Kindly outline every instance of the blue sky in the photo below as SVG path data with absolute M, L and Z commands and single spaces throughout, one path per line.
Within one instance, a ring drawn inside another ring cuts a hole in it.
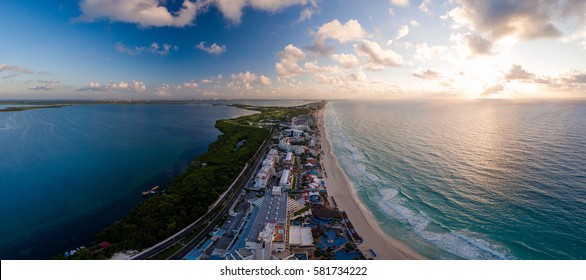
M 177 99 L 210 98 L 511 98 L 585 97 L 586 88 L 586 1 L 574 0 L 543 1 L 499 0 L 492 1 L 470 0 L 435 1 L 431 0 L 342 1 L 338 0 L 166 0 L 148 0 L 12 1 L 0 2 L 0 99 Z

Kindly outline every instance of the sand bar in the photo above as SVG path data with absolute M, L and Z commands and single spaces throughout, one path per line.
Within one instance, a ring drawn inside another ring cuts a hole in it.
M 364 241 L 358 246 L 367 256 L 382 260 L 417 259 L 426 259 L 424 257 L 402 242 L 392 238 L 383 232 L 373 216 L 365 207 L 355 194 L 346 175 L 342 170 L 335 155 L 333 154 L 331 144 L 327 136 L 324 125 L 323 118 L 325 109 L 321 109 L 318 114 L 318 125 L 320 132 L 322 149 L 324 153 L 321 157 L 321 162 L 328 177 L 324 176 L 329 196 L 334 198 L 339 209 L 345 211 L 357 232 Z M 370 249 L 373 249 L 377 256 L 375 257 L 370 253 Z

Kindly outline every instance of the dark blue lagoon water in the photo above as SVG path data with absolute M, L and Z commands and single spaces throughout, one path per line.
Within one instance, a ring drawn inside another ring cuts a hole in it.
M 109 105 L 81 105 L 59 108 L 0 113 L 0 224 L 0 259 L 44 259 L 89 243 L 98 231 L 123 216 L 142 200 L 141 192 L 157 185 L 164 186 L 171 178 L 184 170 L 195 156 L 206 151 L 208 145 L 216 139 L 220 132 L 214 126 L 216 120 L 248 114 L 252 112 L 231 107 L 196 104 Z
M 326 126 L 334 151 L 360 198 L 388 234 L 402 240 L 430 258 L 501 259 L 586 259 L 586 101 L 480 101 L 457 103 L 393 101 L 385 102 L 359 102 L 337 101 L 328 103 L 325 116 Z

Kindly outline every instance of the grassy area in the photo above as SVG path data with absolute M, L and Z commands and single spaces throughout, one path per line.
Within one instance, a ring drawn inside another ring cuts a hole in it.
M 295 211 L 293 216 L 296 216 L 301 214 L 305 212 L 310 209 L 310 205 L 311 204 L 307 203 L 304 205 L 306 206 L 301 209 L 297 211 Z

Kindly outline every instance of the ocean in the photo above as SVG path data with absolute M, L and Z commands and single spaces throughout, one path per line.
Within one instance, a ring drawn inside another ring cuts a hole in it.
M 251 111 L 231 107 L 200 104 L 96 104 L 0 113 L 0 237 L 0 259 L 47 259 L 84 245 L 89 245 L 97 232 L 125 215 L 138 203 L 144 199 L 140 193 L 158 184 L 162 187 L 186 168 L 194 157 L 206 151 L 209 144 L 216 140 L 220 132 L 214 127 L 216 120 L 251 114 Z
M 333 149 L 359 198 L 372 213 L 385 232 L 409 245 L 425 256 L 434 259 L 586 259 L 586 101 L 516 101 L 479 100 L 463 102 L 417 101 L 333 101 L 326 105 L 325 124 Z

